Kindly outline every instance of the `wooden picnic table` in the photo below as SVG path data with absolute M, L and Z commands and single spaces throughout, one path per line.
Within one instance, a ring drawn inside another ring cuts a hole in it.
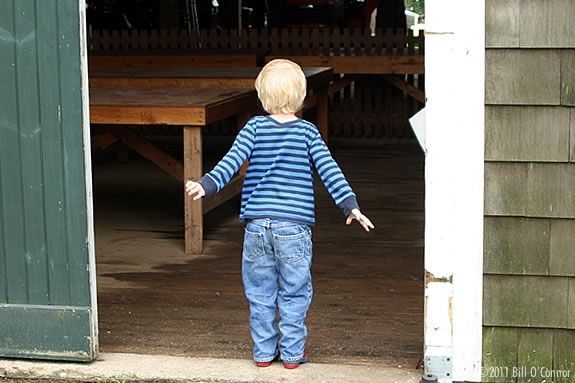
M 163 68 L 145 68 L 118 67 L 114 68 L 97 68 L 90 71 L 90 87 L 132 88 L 184 87 L 189 88 L 233 88 L 254 89 L 254 82 L 261 69 L 256 67 L 214 68 L 183 67 Z M 305 103 L 305 109 L 316 106 L 317 118 L 317 125 L 324 139 L 328 140 L 328 107 L 329 85 L 333 78 L 333 69 L 328 67 L 303 67 L 306 78 L 309 95 Z
M 257 106 L 257 95 L 255 90 L 211 88 L 159 88 L 149 89 L 127 88 L 118 89 L 94 87 L 90 91 L 90 120 L 92 124 L 104 124 L 102 129 L 106 132 L 96 140 L 109 143 L 120 139 L 124 144 L 140 154 L 183 183 L 187 179 L 198 180 L 202 175 L 202 129 L 209 123 L 232 116 L 237 116 L 238 126 L 243 126 Z M 186 194 L 184 198 L 185 202 L 185 254 L 198 253 L 202 251 L 203 224 L 203 213 L 224 202 L 240 192 L 243 184 L 245 165 L 240 172 L 227 187 L 215 196 L 202 201 L 194 201 Z M 183 131 L 183 162 L 178 161 L 147 140 L 137 132 L 137 125 L 168 125 L 181 127 Z

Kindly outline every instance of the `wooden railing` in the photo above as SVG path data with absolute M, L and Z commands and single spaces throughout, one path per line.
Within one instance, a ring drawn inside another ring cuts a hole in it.
M 181 51 L 202 49 L 217 50 L 254 50 L 263 53 L 269 52 L 310 55 L 326 55 L 330 54 L 341 55 L 424 55 L 424 35 L 414 36 L 410 29 L 408 35 L 401 30 L 377 30 L 373 36 L 369 29 L 349 28 L 300 28 L 298 29 L 248 29 L 240 31 L 233 29 L 202 29 L 199 35 L 189 34 L 187 30 L 93 30 L 89 32 L 89 49 L 93 52 L 109 52 L 113 51 L 132 52 L 159 51 Z

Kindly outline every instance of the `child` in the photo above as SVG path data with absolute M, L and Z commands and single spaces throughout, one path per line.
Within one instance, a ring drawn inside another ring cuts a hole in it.
M 296 368 L 309 361 L 305 346 L 307 335 L 305 320 L 312 297 L 311 271 L 312 253 L 311 226 L 314 222 L 313 168 L 317 170 L 325 186 L 346 217 L 346 225 L 356 219 L 367 232 L 375 226 L 360 212 L 355 195 L 322 139 L 315 125 L 294 115 L 302 108 L 306 92 L 306 79 L 300 67 L 289 60 L 277 59 L 267 64 L 256 78 L 255 87 L 264 109 L 271 115 L 253 117 L 239 133 L 231 149 L 217 165 L 197 182 L 188 181 L 185 186 L 186 191 L 194 200 L 217 193 L 229 182 L 245 161 L 249 162 L 242 193 L 240 220 L 246 222 L 242 262 L 242 279 L 250 310 L 250 331 L 254 343 L 253 357 L 258 367 L 267 367 L 280 356 L 286 368 Z M 274 322 L 279 307 L 279 333 Z

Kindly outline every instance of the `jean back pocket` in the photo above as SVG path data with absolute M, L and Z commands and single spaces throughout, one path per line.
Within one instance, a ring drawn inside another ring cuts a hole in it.
M 293 263 L 299 261 L 311 253 L 311 236 L 310 229 L 305 225 L 293 226 L 300 229 L 296 231 L 290 227 L 291 231 L 296 233 L 285 232 L 275 233 L 273 234 L 274 242 L 274 246 L 276 251 L 276 255 L 282 262 L 289 263 Z
M 248 231 L 246 227 L 245 231 L 243 251 L 243 255 L 246 259 L 250 260 L 254 260 L 264 255 L 265 254 L 263 233 L 257 232 Z

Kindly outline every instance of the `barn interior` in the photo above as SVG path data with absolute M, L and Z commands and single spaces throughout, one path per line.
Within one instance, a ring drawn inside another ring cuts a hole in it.
M 345 219 L 318 178 L 316 184 L 316 224 L 313 229 L 314 256 L 313 267 L 314 298 L 308 317 L 309 338 L 307 347 L 313 362 L 373 364 L 419 368 L 423 350 L 424 154 L 407 120 L 424 107 L 423 38 L 423 0 L 339 1 L 304 0 L 223 2 L 183 0 L 92 0 L 88 2 L 88 49 L 91 91 L 111 85 L 97 81 L 102 66 L 108 73 L 141 60 L 147 63 L 137 70 L 140 77 L 151 71 L 190 66 L 236 70 L 247 66 L 260 67 L 274 57 L 288 57 L 305 67 L 332 66 L 326 94 L 313 89 L 303 117 L 318 124 L 324 119 L 329 147 L 357 196 L 363 212 L 374 222 L 376 229 L 366 234 L 359 225 L 345 226 Z M 184 161 L 182 127 L 165 124 L 121 124 L 140 138 L 134 138 L 114 123 L 92 123 L 92 162 L 96 244 L 99 335 L 100 351 L 248 359 L 251 355 L 247 307 L 241 280 L 241 254 L 244 224 L 239 220 L 240 195 L 232 195 L 203 215 L 203 250 L 187 251 L 183 182 L 158 164 L 158 157 Z M 201 129 L 203 171 L 209 171 L 228 150 L 243 120 L 234 114 L 207 124 Z M 327 99 L 327 115 L 319 112 L 322 94 Z M 173 56 L 193 58 L 174 64 Z M 127 80 L 112 87 L 135 85 Z M 255 105 L 250 114 L 265 113 Z

